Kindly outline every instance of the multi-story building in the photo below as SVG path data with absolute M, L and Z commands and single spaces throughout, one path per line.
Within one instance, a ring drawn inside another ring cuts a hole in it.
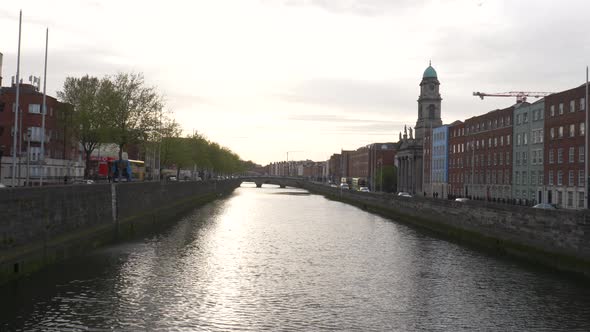
M 424 131 L 423 148 L 423 183 L 422 187 L 425 195 L 432 196 L 433 189 L 432 186 L 432 155 L 433 145 L 432 128 L 428 128 Z
M 331 183 L 338 184 L 341 182 L 342 174 L 342 169 L 341 154 L 333 154 L 328 161 L 328 174 L 329 180 Z
M 448 185 L 448 133 L 449 125 L 444 125 L 433 129 L 432 136 L 432 147 L 431 168 L 432 190 L 430 190 L 436 194 L 436 197 L 445 198 L 449 194 Z
M 466 196 L 466 188 L 464 188 L 464 180 L 469 169 L 466 165 L 468 156 L 467 154 L 466 147 L 465 124 L 461 121 L 454 121 L 448 128 L 449 141 L 448 146 L 448 170 L 449 193 L 454 196 L 459 197 Z
M 525 102 L 515 105 L 514 109 L 513 138 L 513 168 L 512 197 L 521 203 L 532 205 L 543 201 L 543 181 L 544 129 L 544 100 L 542 99 L 532 104 Z
M 571 209 L 578 209 L 585 208 L 587 203 L 584 197 L 585 179 L 585 164 L 586 159 L 585 146 L 585 85 L 551 95 L 545 98 L 544 110 L 545 114 L 544 129 L 545 138 L 544 163 L 544 175 L 545 195 L 546 202 L 556 204 L 561 207 Z
M 24 185 L 28 178 L 28 185 L 38 185 L 42 175 L 45 183 L 63 182 L 65 177 L 71 178 L 81 177 L 83 173 L 83 166 L 80 156 L 79 145 L 67 120 L 71 110 L 69 105 L 60 103 L 53 97 L 47 95 L 46 100 L 45 129 L 42 125 L 42 108 L 43 96 L 36 85 L 20 84 L 18 133 L 16 151 L 13 151 L 14 124 L 16 104 L 16 84 L 0 88 L 0 149 L 3 150 L 1 177 L 0 182 L 13 186 Z M 14 172 L 16 182 L 12 184 L 13 166 L 13 156 L 15 157 L 17 166 Z M 44 159 L 41 154 L 41 142 L 44 136 Z
M 465 121 L 466 140 L 469 146 L 467 161 L 471 172 L 467 172 L 466 189 L 467 196 L 490 200 L 505 200 L 511 198 L 511 182 L 512 166 L 511 162 L 512 152 L 512 120 L 514 107 L 492 111 L 480 116 L 473 117 Z

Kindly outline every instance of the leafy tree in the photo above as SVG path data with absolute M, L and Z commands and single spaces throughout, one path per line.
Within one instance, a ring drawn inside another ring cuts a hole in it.
M 77 137 L 84 151 L 86 164 L 84 174 L 85 178 L 89 176 L 90 161 L 90 157 L 95 148 L 103 141 L 108 124 L 106 120 L 109 117 L 101 102 L 104 91 L 105 81 L 87 75 L 80 78 L 70 77 L 66 78 L 62 91 L 57 92 L 58 97 L 65 103 L 72 105 L 74 111 L 70 119 L 70 127 L 71 133 Z
M 108 79 L 109 83 L 105 88 L 105 100 L 108 106 L 110 118 L 108 119 L 110 129 L 109 136 L 119 147 L 119 159 L 122 159 L 123 148 L 130 143 L 139 143 L 148 139 L 150 134 L 158 128 L 160 113 L 163 107 L 163 100 L 154 87 L 147 87 L 144 78 L 142 74 L 136 74 L 120 73 L 114 77 Z
M 382 169 L 377 168 L 376 181 L 376 187 L 380 189 L 380 191 L 389 192 L 395 192 L 397 189 L 397 167 L 392 165 L 382 166 Z

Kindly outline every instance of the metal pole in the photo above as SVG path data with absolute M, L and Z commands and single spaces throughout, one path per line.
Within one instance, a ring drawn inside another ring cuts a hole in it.
M 589 118 L 588 107 L 588 97 L 589 93 L 588 76 L 588 65 L 586 68 L 586 75 L 585 98 L 585 152 L 585 179 L 586 177 L 585 186 L 585 194 L 586 198 L 585 203 L 585 208 L 589 207 L 588 199 L 589 195 L 588 196 L 589 182 L 590 178 L 588 176 L 588 145 L 589 147 L 588 140 L 588 122 Z
M 16 85 L 16 107 L 14 111 L 15 115 L 14 128 L 13 138 L 12 161 L 13 166 L 12 169 L 12 186 L 15 186 L 16 180 L 16 163 L 17 149 L 18 127 L 18 117 L 19 101 L 20 93 L 19 89 L 20 85 L 20 56 L 21 36 L 22 14 L 22 9 L 19 13 L 19 34 L 18 41 L 17 62 Z
M 41 150 L 40 170 L 41 172 L 39 186 L 43 186 L 44 171 L 45 169 L 44 165 L 45 163 L 45 120 L 47 107 L 46 102 L 46 98 L 47 66 L 48 44 L 48 27 L 46 30 L 46 45 L 45 49 L 44 72 L 43 95 L 42 123 Z

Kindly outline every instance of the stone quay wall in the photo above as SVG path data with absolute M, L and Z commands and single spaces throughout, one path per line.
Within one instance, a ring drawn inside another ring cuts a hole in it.
M 489 203 L 478 201 L 458 202 L 442 199 L 435 199 L 420 197 L 405 198 L 389 194 L 365 193 L 341 189 L 307 182 L 304 187 L 311 192 L 321 194 L 327 197 L 356 205 L 362 208 L 391 218 L 395 220 L 430 230 L 470 244 L 491 249 L 502 254 L 507 254 L 557 269 L 588 277 L 590 277 L 590 214 L 585 211 L 557 210 L 544 210 L 527 207 Z
M 236 180 L 220 181 L 176 182 L 144 182 L 113 184 L 71 185 L 25 188 L 8 188 L 0 189 L 0 283 L 25 275 L 53 262 L 91 250 L 99 246 L 130 236 L 144 229 L 149 229 L 163 224 L 199 205 L 231 192 L 241 184 Z

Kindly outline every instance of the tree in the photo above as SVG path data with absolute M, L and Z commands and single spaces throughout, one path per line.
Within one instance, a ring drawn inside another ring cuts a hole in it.
M 63 91 L 57 92 L 58 97 L 65 103 L 72 105 L 74 111 L 71 118 L 71 126 L 70 131 L 78 137 L 80 143 L 84 150 L 86 163 L 84 173 L 85 178 L 89 177 L 90 157 L 95 148 L 102 142 L 108 126 L 107 122 L 108 116 L 105 109 L 101 103 L 101 96 L 104 92 L 105 80 L 101 81 L 97 78 L 86 75 L 81 78 L 67 77 L 64 83 Z
M 382 167 L 382 169 L 377 168 L 376 181 L 376 185 L 381 191 L 388 192 L 395 192 L 397 188 L 397 167 L 391 165 L 387 165 Z
M 109 78 L 108 83 L 105 87 L 105 92 L 104 99 L 110 114 L 109 123 L 109 136 L 119 147 L 119 159 L 121 160 L 124 147 L 130 143 L 138 143 L 145 140 L 146 142 L 151 132 L 158 129 L 159 117 L 160 113 L 163 107 L 163 100 L 154 87 L 147 87 L 142 74 L 136 74 L 120 73 L 113 78 Z

